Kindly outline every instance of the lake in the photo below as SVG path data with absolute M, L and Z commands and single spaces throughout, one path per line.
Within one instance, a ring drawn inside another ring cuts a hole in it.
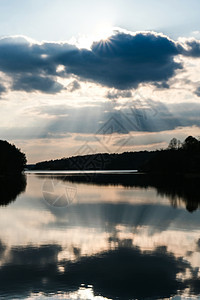
M 0 205 L 0 299 L 94 299 L 98 300 L 109 299 L 195 299 L 200 298 L 200 215 L 199 207 L 200 197 L 194 178 L 187 179 L 173 178 L 169 179 L 136 174 L 134 170 L 128 172 L 124 171 L 106 172 L 95 174 L 88 173 L 44 172 L 39 173 L 29 172 L 17 179 L 0 181 L 0 187 L 2 195 Z

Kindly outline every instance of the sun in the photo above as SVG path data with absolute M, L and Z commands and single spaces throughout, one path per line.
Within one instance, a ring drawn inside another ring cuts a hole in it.
M 78 39 L 75 43 L 79 48 L 83 48 L 90 49 L 93 42 L 102 41 L 106 41 L 113 33 L 114 27 L 108 22 L 106 22 L 102 21 L 96 25 L 89 35 L 87 34 L 88 35 L 81 34 Z
M 113 26 L 108 22 L 103 22 L 105 21 L 98 23 L 96 27 L 95 26 L 93 34 L 95 41 L 104 40 L 108 39 L 111 36 L 113 32 Z

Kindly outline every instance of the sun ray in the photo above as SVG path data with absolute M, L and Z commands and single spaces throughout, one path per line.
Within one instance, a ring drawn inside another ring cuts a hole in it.
M 82 48 L 91 49 L 92 44 L 95 42 L 100 42 L 102 45 L 110 42 L 110 40 L 109 38 L 113 35 L 114 31 L 114 28 L 110 23 L 106 22 L 101 22 L 97 24 L 94 29 L 90 35 L 80 35 L 76 44 L 79 48 Z

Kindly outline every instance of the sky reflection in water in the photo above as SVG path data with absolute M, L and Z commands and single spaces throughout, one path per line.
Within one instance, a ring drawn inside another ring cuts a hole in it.
M 187 199 L 189 199 L 188 191 L 184 192 L 179 186 L 177 193 L 174 189 L 160 185 L 156 187 L 152 182 L 130 184 L 130 178 L 117 181 L 113 179 L 105 181 L 105 177 L 92 183 L 68 178 L 29 174 L 27 178 L 26 192 L 19 194 L 25 190 L 26 180 L 22 179 L 21 191 L 18 182 L 16 191 L 9 198 L 10 190 L 15 190 L 15 184 L 1 185 L 2 194 L 0 212 L 0 224 L 1 228 L 0 245 L 0 298 L 10 299 L 19 298 L 28 298 L 100 299 L 168 298 L 177 295 L 194 297 L 200 294 L 200 210 L 188 209 Z M 60 196 L 59 200 L 63 207 L 58 207 L 53 200 Z M 64 202 L 71 197 L 73 192 L 73 201 Z M 195 201 L 195 209 L 199 206 Z M 192 197 L 196 195 L 193 190 Z M 13 195 L 17 198 L 14 202 Z M 10 200 L 5 203 L 5 199 Z

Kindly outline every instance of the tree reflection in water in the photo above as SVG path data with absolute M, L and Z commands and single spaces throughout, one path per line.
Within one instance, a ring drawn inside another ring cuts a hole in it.
M 5 206 L 7 205 L 16 199 L 18 195 L 25 191 L 26 187 L 26 179 L 25 175 L 19 174 L 20 175 L 10 176 L 2 176 L 0 179 L 0 206 Z
M 94 202 L 87 198 L 87 202 L 82 202 L 69 206 L 65 210 L 48 206 L 48 212 L 45 205 L 41 207 L 41 196 L 36 196 L 35 201 L 30 200 L 34 207 L 30 214 L 26 206 L 24 215 L 29 215 L 26 219 L 20 217 L 28 198 L 28 194 L 24 201 L 20 202 L 20 214 L 15 216 L 16 211 L 12 207 L 10 212 L 16 219 L 10 218 L 3 228 L 13 223 L 10 232 L 16 237 L 20 232 L 23 242 L 16 244 L 7 243 L 7 238 L 1 238 L 0 247 L 0 257 L 1 261 L 0 274 L 0 296 L 9 299 L 15 299 L 19 294 L 21 298 L 30 297 L 34 294 L 42 294 L 54 298 L 59 294 L 74 293 L 73 297 L 83 286 L 87 289 L 91 285 L 94 293 L 110 299 L 144 299 L 167 298 L 187 292 L 191 295 L 199 295 L 200 277 L 197 269 L 188 258 L 187 248 L 183 251 L 174 252 L 170 247 L 173 241 L 178 238 L 178 229 L 170 234 L 170 240 L 162 239 L 160 245 L 154 234 L 165 233 L 173 220 L 180 216 L 179 212 L 168 205 L 146 203 L 119 202 Z M 179 200 L 187 204 L 192 202 L 193 198 L 198 207 L 198 195 L 196 191 L 196 182 L 181 178 L 155 178 L 141 175 L 121 176 L 104 175 L 91 178 L 90 184 L 107 185 L 121 185 L 127 187 L 137 187 L 142 188 L 155 187 L 158 193 L 167 195 L 173 205 L 179 205 Z M 26 183 L 22 184 L 23 180 L 17 183 L 16 179 L 12 186 L 16 186 L 15 194 L 7 184 L 7 196 L 1 204 L 5 205 L 14 199 L 16 195 L 24 190 Z M 195 237 L 189 244 L 189 248 L 196 255 L 200 248 L 199 236 Z M 147 235 L 141 236 L 143 244 L 137 244 L 136 237 L 138 228 L 149 229 Z M 60 179 L 77 182 L 86 182 L 85 176 L 58 178 Z M 194 216 L 181 209 L 184 217 L 186 213 L 188 224 Z M 6 184 L 1 183 L 5 193 Z M 152 216 L 152 211 L 156 213 L 158 217 Z M 35 195 L 35 185 L 33 185 L 33 195 Z M 186 235 L 191 238 L 191 230 Z M 49 217 L 44 224 L 45 216 Z M 195 248 L 191 246 L 194 240 Z M 2 208 L 2 215 L 6 214 Z M 152 245 L 148 244 L 152 239 Z M 161 221 L 162 227 L 158 226 Z M 9 211 L 9 206 L 5 210 Z M 149 237 L 147 244 L 145 241 Z
M 147 188 L 151 187 L 156 188 L 158 195 L 164 196 L 168 197 L 172 206 L 175 207 L 179 206 L 182 203 L 184 203 L 186 208 L 189 212 L 193 212 L 200 207 L 199 181 L 200 179 L 198 176 L 192 177 L 193 176 L 187 177 L 182 175 L 178 176 L 179 175 L 174 176 L 173 174 L 169 175 L 137 174 L 108 174 L 97 174 L 93 175 L 84 174 L 76 176 L 72 175 L 68 176 L 62 176 L 56 177 L 61 180 L 66 181 L 81 183 L 93 184 L 102 185 L 121 185 L 125 187 L 134 187 Z M 56 178 L 55 174 L 52 178 Z

